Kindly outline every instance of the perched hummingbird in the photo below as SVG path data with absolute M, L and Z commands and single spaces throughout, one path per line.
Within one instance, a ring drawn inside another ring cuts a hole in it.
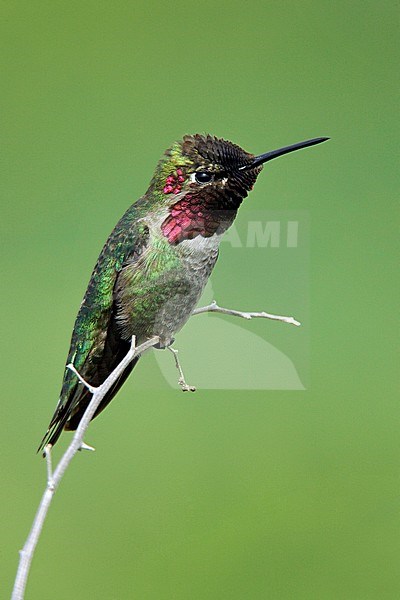
M 101 384 L 127 353 L 134 334 L 138 345 L 154 336 L 159 336 L 161 347 L 166 347 L 189 318 L 199 299 L 217 259 L 221 237 L 234 221 L 238 208 L 253 186 L 265 162 L 295 150 L 321 143 L 329 138 L 315 138 L 257 156 L 246 152 L 231 142 L 208 135 L 187 135 L 168 149 L 157 166 L 147 192 L 128 209 L 117 224 L 103 247 L 91 277 L 75 322 L 67 363 L 72 363 L 84 379 L 93 386 Z M 50 444 L 54 445 L 63 430 L 76 430 L 91 398 L 91 393 L 66 367 L 59 401 L 39 450 Z M 117 393 L 138 361 L 138 356 L 130 365 L 104 398 L 95 415 L 101 412 Z

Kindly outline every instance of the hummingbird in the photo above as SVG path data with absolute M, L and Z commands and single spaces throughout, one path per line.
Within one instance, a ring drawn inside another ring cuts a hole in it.
M 234 221 L 241 203 L 252 188 L 265 163 L 282 155 L 326 141 L 326 137 L 314 138 L 256 156 L 229 141 L 209 135 L 195 134 L 185 136 L 167 149 L 157 166 L 146 193 L 128 208 L 109 236 L 97 260 L 75 322 L 66 365 L 71 363 L 84 379 L 93 386 L 99 386 L 120 362 L 129 350 L 133 334 L 138 345 L 155 336 L 160 338 L 159 348 L 166 348 L 191 315 L 200 297 L 217 260 L 221 238 Z M 59 399 L 53 417 L 37 451 L 43 450 L 47 444 L 55 445 L 63 429 L 75 431 L 93 395 L 66 366 Z M 94 417 L 104 409 L 117 393 L 138 361 L 136 357 L 105 396 Z

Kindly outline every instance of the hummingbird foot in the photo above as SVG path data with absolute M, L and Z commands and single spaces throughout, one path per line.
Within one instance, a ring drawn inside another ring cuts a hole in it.
M 177 350 L 173 348 L 170 345 L 166 348 L 173 354 L 175 361 L 176 368 L 178 369 L 179 375 L 178 383 L 181 388 L 183 392 L 188 392 L 186 391 L 195 392 L 197 388 L 186 383 L 184 375 L 178 356 L 178 350 Z
M 171 338 L 169 339 L 163 339 L 163 342 L 160 338 L 160 341 L 153 346 L 156 349 L 161 350 L 165 350 L 165 349 L 173 344 L 175 340 L 175 338 Z
M 178 383 L 180 386 L 183 392 L 189 391 L 191 392 L 195 392 L 197 387 L 189 385 L 181 378 L 179 378 Z

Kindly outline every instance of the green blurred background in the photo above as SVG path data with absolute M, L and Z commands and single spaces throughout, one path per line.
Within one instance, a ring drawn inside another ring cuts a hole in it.
M 134 599 L 155 600 L 289 599 L 342 600 L 390 599 L 399 598 L 398 441 L 397 366 L 393 355 L 397 308 L 394 299 L 396 246 L 395 235 L 397 178 L 395 174 L 398 41 L 397 2 L 345 1 L 156 2 L 50 1 L 1 3 L 2 109 L 2 338 L 0 586 L 2 599 L 9 596 L 19 556 L 45 483 L 45 465 L 34 452 L 56 404 L 73 322 L 91 270 L 106 236 L 127 206 L 145 191 L 157 160 L 173 140 L 188 132 L 212 132 L 258 153 L 310 137 L 329 134 L 330 143 L 270 163 L 239 213 L 244 224 L 254 210 L 307 211 L 310 224 L 309 268 L 283 275 L 268 266 L 267 255 L 225 245 L 213 278 L 213 290 L 221 305 L 293 314 L 305 323 L 301 329 L 265 321 L 236 322 L 224 344 L 232 350 L 237 330 L 257 334 L 295 361 L 307 380 L 305 391 L 200 390 L 189 398 L 164 382 L 154 356 L 147 356 L 108 410 L 91 426 L 86 439 L 98 452 L 76 456 L 56 495 L 36 553 L 26 595 L 27 599 Z M 232 321 L 224 317 L 205 317 L 212 347 L 213 324 Z M 71 437 L 66 433 L 54 453 L 57 458 Z

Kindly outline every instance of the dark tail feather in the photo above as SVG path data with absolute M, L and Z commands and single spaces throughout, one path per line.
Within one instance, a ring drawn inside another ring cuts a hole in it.
M 61 434 L 67 421 L 68 417 L 68 412 L 69 411 L 65 410 L 63 415 L 56 413 L 51 422 L 48 429 L 45 434 L 37 450 L 37 453 L 43 451 L 46 446 L 50 444 L 54 446 Z M 45 456 L 44 452 L 42 456 Z

